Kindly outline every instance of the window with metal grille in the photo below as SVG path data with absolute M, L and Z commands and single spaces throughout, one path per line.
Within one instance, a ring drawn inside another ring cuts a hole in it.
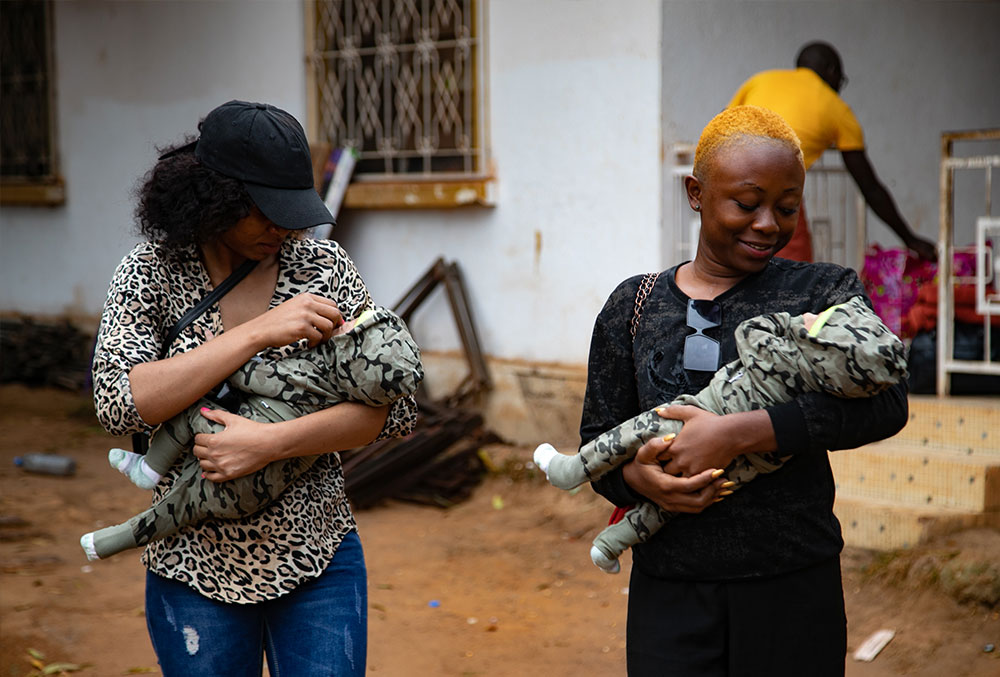
M 52 4 L 46 0 L 6 0 L 0 12 L 0 200 L 4 204 L 61 204 L 65 199 L 64 183 L 58 173 L 55 133 L 54 99 L 52 91 Z
M 344 202 L 346 206 L 440 206 L 470 202 L 489 203 L 486 186 L 490 176 L 484 110 L 485 83 L 482 0 L 318 0 L 311 4 L 307 22 L 308 65 L 310 84 L 310 136 L 321 147 L 352 147 L 357 155 L 354 178 Z

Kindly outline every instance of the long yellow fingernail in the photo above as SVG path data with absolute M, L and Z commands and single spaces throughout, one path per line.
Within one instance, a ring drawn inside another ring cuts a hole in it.
M 712 472 L 711 477 L 714 479 L 719 477 L 725 472 L 724 469 L 717 469 Z
M 720 492 L 719 496 L 725 497 L 724 496 L 732 495 L 734 492 L 730 490 L 726 490 L 728 491 L 724 491 Z
M 676 433 L 670 433 L 662 437 L 663 441 L 668 442 L 672 440 L 676 437 Z
M 721 486 L 721 488 L 726 489 L 727 489 L 736 485 L 736 483 L 732 481 L 726 481 L 728 482 L 724 482 Z
M 717 503 L 722 501 L 725 500 L 721 497 L 714 499 L 713 503 Z

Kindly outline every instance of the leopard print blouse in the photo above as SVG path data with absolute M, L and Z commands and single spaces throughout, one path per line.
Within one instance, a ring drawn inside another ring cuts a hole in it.
M 186 584 L 203 595 L 224 602 L 246 604 L 277 598 L 323 572 L 343 539 L 356 525 L 345 492 L 339 455 L 326 453 L 267 508 L 245 519 L 206 521 L 148 545 L 141 559 L 151 572 Z M 95 406 L 99 420 L 112 435 L 123 435 L 150 428 L 140 418 L 132 398 L 128 373 L 135 365 L 159 359 L 163 338 L 180 317 L 210 291 L 211 284 L 196 247 L 176 250 L 152 242 L 137 245 L 122 261 L 112 279 L 101 322 L 93 365 Z M 288 238 L 280 251 L 280 268 L 271 308 L 306 291 L 334 300 L 345 316 L 354 317 L 372 302 L 352 259 L 333 241 Z M 224 330 L 217 303 L 188 326 L 169 348 L 168 356 L 190 350 Z M 416 403 L 409 397 L 395 401 L 379 439 L 403 436 L 411 431 L 416 419 Z M 186 464 L 198 463 L 192 453 L 179 460 L 154 491 L 153 502 L 165 494 Z M 305 348 L 305 340 L 284 347 L 266 349 L 261 356 L 278 360 Z

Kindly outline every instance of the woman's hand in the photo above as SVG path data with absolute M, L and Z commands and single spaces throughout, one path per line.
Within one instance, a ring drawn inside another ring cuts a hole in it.
M 216 336 L 191 350 L 168 358 L 136 365 L 129 373 L 130 384 L 135 405 L 142 419 L 151 426 L 165 421 L 181 412 L 231 374 L 260 351 L 270 347 L 281 347 L 305 338 L 311 346 L 330 338 L 336 327 L 343 323 L 343 318 L 335 302 L 320 296 L 306 293 L 295 297 L 264 313 Z
M 685 405 L 673 405 L 657 411 L 661 417 L 682 421 L 684 426 L 662 455 L 664 460 L 668 460 L 666 472 L 691 478 L 709 469 L 725 469 L 737 456 L 748 453 L 773 451 L 777 446 L 769 415 L 763 410 L 736 413 L 720 416 L 695 406 Z
M 343 323 L 344 319 L 336 303 L 329 299 L 309 293 L 304 293 L 290 299 L 242 325 L 258 337 L 258 342 L 261 347 L 281 347 L 306 338 L 310 347 L 327 340 L 333 335 L 335 329 Z
M 376 407 L 348 401 L 308 414 L 276 423 L 260 423 L 226 411 L 203 408 L 200 413 L 206 418 L 223 426 L 223 430 L 215 433 L 200 433 L 194 436 L 193 454 L 198 458 L 206 479 L 217 482 L 227 481 L 250 474 L 277 460 L 295 457 L 342 451 L 366 445 L 376 439 L 386 422 L 390 405 Z
M 656 412 L 663 418 L 677 420 L 683 422 L 681 430 L 665 452 L 664 459 L 669 461 L 666 467 L 668 472 L 690 477 L 709 469 L 726 468 L 732 460 L 740 453 L 736 448 L 738 441 L 725 432 L 725 418 L 695 406 L 685 405 L 673 405 Z
M 725 480 L 720 477 L 721 470 L 709 469 L 690 477 L 677 477 L 661 466 L 660 458 L 666 455 L 674 442 L 656 438 L 640 447 L 633 461 L 623 467 L 623 476 L 627 484 L 637 492 L 669 512 L 699 513 L 718 499 Z
M 214 482 L 222 482 L 248 475 L 262 468 L 276 458 L 270 429 L 273 424 L 256 422 L 227 411 L 204 408 L 200 411 L 204 417 L 224 426 L 223 430 L 216 433 L 199 433 L 194 437 L 193 453 L 199 459 L 204 478 Z

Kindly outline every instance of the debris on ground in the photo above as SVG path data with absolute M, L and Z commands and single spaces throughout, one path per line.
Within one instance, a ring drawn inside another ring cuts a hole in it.
M 0 365 L 0 383 L 14 382 L 34 386 L 49 386 L 78 391 L 89 385 L 89 370 L 92 339 L 68 321 L 51 324 L 40 322 L 27 317 L 0 317 L 0 353 L 4 357 Z
M 905 589 L 918 590 L 928 588 L 936 588 L 959 603 L 978 605 L 988 609 L 996 609 L 1000 604 L 1000 562 L 996 561 L 994 554 L 1000 546 L 1000 531 L 980 527 L 956 533 L 947 538 L 908 549 L 875 554 L 865 570 L 867 576 Z
M 857 661 L 870 662 L 874 660 L 881 651 L 892 639 L 895 635 L 895 631 L 890 629 L 881 629 L 869 636 L 853 654 L 853 659 Z
M 442 284 L 447 295 L 470 372 L 452 392 L 433 402 L 418 393 L 418 419 L 414 431 L 404 438 L 384 440 L 341 454 L 347 494 L 356 508 L 370 507 L 388 497 L 442 507 L 450 507 L 469 498 L 489 469 L 489 458 L 481 451 L 484 445 L 502 441 L 498 436 L 484 428 L 483 419 L 474 403 L 493 386 L 485 358 L 481 348 L 461 272 L 457 263 L 438 258 L 393 308 L 406 323 L 436 287 Z
M 449 507 L 467 499 L 487 472 L 479 451 L 485 445 L 501 441 L 498 437 L 484 428 L 481 415 L 468 409 L 437 407 L 429 403 L 421 403 L 416 429 L 404 438 L 385 440 L 341 454 L 347 494 L 356 508 L 370 507 L 387 498 L 392 498 L 441 507 Z

